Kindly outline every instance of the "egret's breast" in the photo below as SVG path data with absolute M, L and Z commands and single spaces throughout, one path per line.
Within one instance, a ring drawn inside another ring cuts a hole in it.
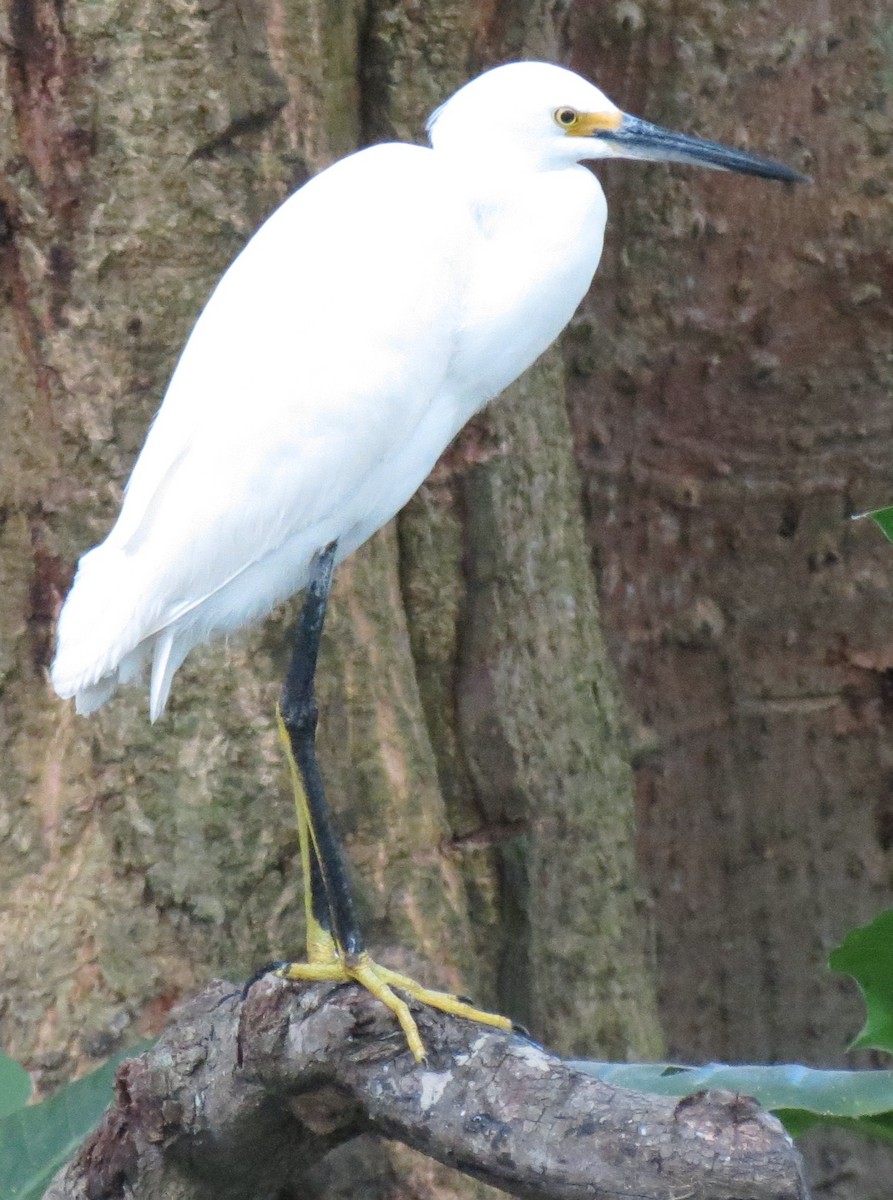
M 477 215 L 481 236 L 472 260 L 465 314 L 451 374 L 474 410 L 506 388 L 555 340 L 572 316 L 589 287 L 601 255 L 607 211 L 604 195 L 596 179 L 584 168 L 574 167 L 561 171 L 539 173 L 524 185 L 516 185 L 502 197 L 488 197 Z

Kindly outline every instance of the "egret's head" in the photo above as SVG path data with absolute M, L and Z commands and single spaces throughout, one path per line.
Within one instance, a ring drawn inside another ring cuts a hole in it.
M 544 63 L 515 63 L 495 68 L 468 83 L 432 114 L 427 127 L 433 148 L 484 164 L 514 163 L 540 168 L 613 157 L 682 162 L 787 181 L 803 181 L 806 177 L 775 161 L 693 137 L 671 132 L 624 113 L 595 86 L 567 69 Z
M 624 114 L 596 87 L 573 72 L 548 63 L 512 63 L 491 70 L 469 82 L 433 113 L 427 127 L 433 148 L 499 164 L 509 160 L 520 160 L 532 166 L 561 165 L 588 157 L 582 153 L 584 130 L 618 128 Z

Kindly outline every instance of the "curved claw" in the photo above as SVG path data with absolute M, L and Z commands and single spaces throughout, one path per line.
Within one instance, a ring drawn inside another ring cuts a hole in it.
M 290 965 L 286 962 L 281 960 L 274 960 L 263 965 L 255 970 L 242 987 L 240 995 L 241 1002 L 244 1002 L 252 987 L 266 975 L 273 972 L 278 972 Z

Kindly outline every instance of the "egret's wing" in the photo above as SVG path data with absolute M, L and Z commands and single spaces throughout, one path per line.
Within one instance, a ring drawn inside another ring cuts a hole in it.
M 158 590 L 157 620 L 197 602 L 303 528 L 336 524 L 362 482 L 417 425 L 444 383 L 460 319 L 472 226 L 429 151 L 405 146 L 383 146 L 355 155 L 321 175 L 285 203 L 258 232 L 221 281 L 193 331 L 129 484 L 120 519 L 108 540 L 152 572 L 145 584 Z
M 389 461 L 441 399 L 462 313 L 468 263 L 477 234 L 467 208 L 431 151 L 405 146 L 381 146 L 343 160 L 295 194 L 262 227 L 222 279 L 192 333 L 133 472 L 118 522 L 104 543 L 85 556 L 60 619 L 53 683 L 62 695 L 77 694 L 85 711 L 108 697 L 107 676 L 136 669 L 152 638 L 282 548 L 303 547 L 305 556 L 354 527 L 370 494 L 370 476 L 388 471 Z M 242 611 L 208 623 L 208 628 L 233 627 L 270 607 L 278 595 L 251 596 Z M 296 563 L 292 586 L 298 586 L 306 561 Z M 177 662 L 192 643 L 180 642 Z

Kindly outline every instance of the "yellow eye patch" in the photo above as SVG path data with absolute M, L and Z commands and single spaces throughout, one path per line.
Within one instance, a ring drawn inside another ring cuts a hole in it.
M 568 106 L 564 106 L 554 111 L 553 117 L 556 122 L 569 136 L 591 136 L 600 132 L 615 130 L 619 128 L 624 115 L 619 111 L 582 113 Z

